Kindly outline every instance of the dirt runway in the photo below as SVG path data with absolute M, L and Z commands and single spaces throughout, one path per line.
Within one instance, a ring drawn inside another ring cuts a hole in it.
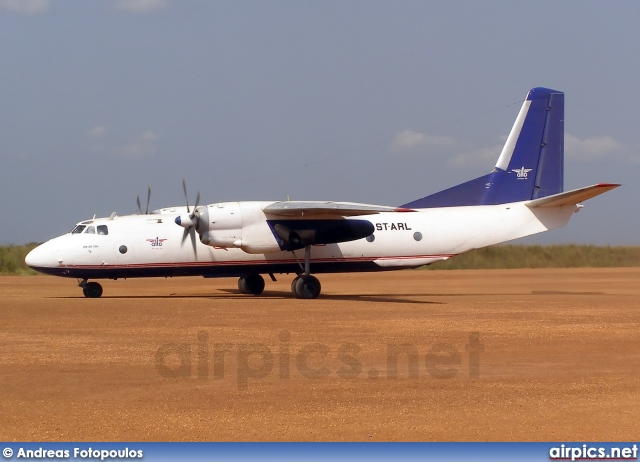
M 85 299 L 73 280 L 44 277 L 0 277 L 0 440 L 9 441 L 267 441 L 587 441 L 636 441 L 640 399 L 640 268 L 610 269 L 451 271 L 405 271 L 382 274 L 320 275 L 324 293 L 316 300 L 297 300 L 290 294 L 290 276 L 279 276 L 276 283 L 268 281 L 264 297 L 239 295 L 234 279 L 211 280 L 188 278 L 105 281 L 102 299 Z

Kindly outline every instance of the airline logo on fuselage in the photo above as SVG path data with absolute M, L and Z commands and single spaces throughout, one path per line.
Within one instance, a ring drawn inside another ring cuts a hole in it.
M 524 166 L 519 169 L 512 169 L 512 173 L 513 172 L 517 173 L 517 179 L 522 180 L 526 180 L 528 176 L 528 173 L 533 170 L 531 169 L 526 169 Z
M 157 237 L 153 239 L 146 239 L 146 241 L 151 243 L 151 247 L 154 248 L 158 248 L 162 247 L 164 241 L 168 240 L 166 239 L 160 239 Z

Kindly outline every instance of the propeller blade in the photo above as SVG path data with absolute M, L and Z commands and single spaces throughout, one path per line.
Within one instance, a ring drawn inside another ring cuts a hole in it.
M 138 195 L 136 199 L 137 203 L 138 210 L 141 215 L 142 212 L 141 205 L 139 195 Z
M 147 202 L 145 212 L 145 214 L 147 214 L 149 213 L 149 209 L 151 193 L 151 188 L 152 187 L 148 186 L 148 191 Z M 140 206 L 139 203 L 138 205 Z
M 197 262 L 197 246 L 195 234 L 193 227 L 188 227 L 190 228 L 185 228 L 182 238 L 181 243 L 181 248 L 183 247 L 185 242 L 187 238 L 187 236 L 190 236 L 191 240 L 192 247 L 194 252 L 194 256 Z
M 190 231 L 193 251 L 194 252 L 194 256 L 197 262 L 197 254 L 196 241 L 195 232 L 192 227 Z
M 193 210 L 193 211 L 190 215 L 191 218 L 193 219 L 196 215 L 197 208 L 199 204 L 200 199 L 200 195 L 199 191 L 198 191 L 195 204 Z
M 186 204 L 187 208 L 187 212 L 190 213 L 190 211 L 188 201 L 188 197 L 187 193 L 186 182 L 184 178 L 183 179 L 183 188 L 185 199 Z

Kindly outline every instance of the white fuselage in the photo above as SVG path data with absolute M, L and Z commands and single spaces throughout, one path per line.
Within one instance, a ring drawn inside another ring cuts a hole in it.
M 93 219 L 80 223 L 87 227 L 80 233 L 62 235 L 43 244 L 29 254 L 26 264 L 46 273 L 83 279 L 194 275 L 209 277 L 237 276 L 248 273 L 281 273 L 298 272 L 305 250 L 284 251 L 277 248 L 277 239 L 266 220 L 272 219 L 261 210 L 272 202 L 235 202 L 208 205 L 209 210 L 233 210 L 239 215 L 233 218 L 236 228 L 217 234 L 226 244 L 219 246 L 203 245 L 193 229 L 190 234 L 174 222 L 175 217 L 186 211 L 184 207 L 165 209 L 152 214 Z M 526 206 L 526 202 L 496 205 L 421 209 L 411 212 L 393 212 L 368 215 L 345 219 L 368 220 L 376 228 L 372 236 L 354 241 L 311 246 L 311 272 L 373 271 L 423 266 L 474 249 L 564 226 L 576 209 L 575 205 L 533 209 Z M 99 229 L 108 234 L 87 233 L 89 226 Z

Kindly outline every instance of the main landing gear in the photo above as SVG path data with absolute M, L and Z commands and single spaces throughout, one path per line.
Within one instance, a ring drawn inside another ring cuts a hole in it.
M 319 280 L 315 277 L 309 274 L 304 274 L 296 277 L 291 284 L 291 290 L 296 297 L 302 299 L 312 299 L 317 298 L 321 291 L 321 285 Z
M 298 263 L 303 271 L 303 273 L 299 275 L 292 281 L 291 290 L 296 297 L 302 299 L 312 299 L 317 298 L 321 291 L 321 285 L 319 280 L 310 274 L 310 254 L 311 246 L 307 245 L 305 248 L 305 255 L 304 268 L 295 254 L 295 252 L 292 252 Z
M 294 252 L 292 252 L 301 269 L 300 273 L 294 279 L 291 284 L 291 291 L 297 298 L 304 299 L 312 299 L 317 298 L 321 291 L 321 285 L 319 280 L 310 274 L 310 253 L 311 245 L 305 246 L 305 257 L 304 266 L 298 259 Z M 251 295 L 260 295 L 263 291 L 265 287 L 265 282 L 262 276 L 256 273 L 251 273 L 239 278 L 238 283 L 238 289 L 242 294 Z M 271 278 L 275 281 L 274 275 L 270 273 Z
M 102 286 L 96 282 L 88 282 L 85 278 L 78 284 L 82 289 L 83 293 L 85 297 L 90 298 L 98 298 L 102 296 L 103 290 Z

